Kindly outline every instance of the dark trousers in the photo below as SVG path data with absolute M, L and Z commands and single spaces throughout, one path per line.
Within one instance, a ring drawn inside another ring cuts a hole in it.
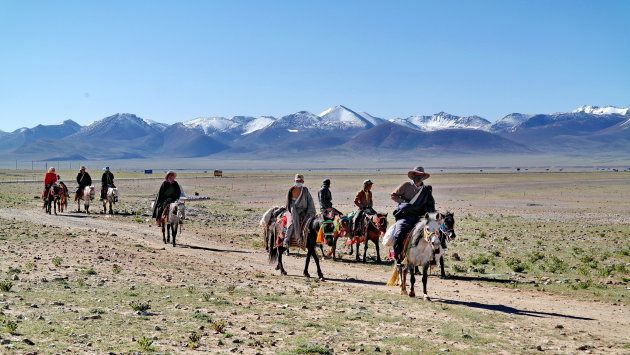
M 413 227 L 417 224 L 420 218 L 417 216 L 410 216 L 399 219 L 395 222 L 394 227 L 393 233 L 394 241 L 394 250 L 396 258 L 398 259 L 402 252 L 404 247 L 404 241 L 406 234 L 410 232 Z

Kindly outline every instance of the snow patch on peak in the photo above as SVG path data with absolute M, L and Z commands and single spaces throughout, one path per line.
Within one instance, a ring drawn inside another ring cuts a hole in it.
M 338 106 L 332 107 L 326 110 L 319 115 L 322 119 L 324 124 L 330 126 L 336 126 L 340 128 L 367 128 L 374 125 L 369 120 L 352 110 L 339 104 Z
M 617 114 L 622 115 L 628 115 L 630 112 L 630 108 L 620 108 L 613 106 L 594 106 L 586 105 L 572 111 L 574 113 L 585 113 L 599 115 Z

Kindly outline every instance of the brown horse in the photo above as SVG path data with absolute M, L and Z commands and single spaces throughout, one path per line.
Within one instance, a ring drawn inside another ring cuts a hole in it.
M 331 248 L 326 255 L 328 257 L 332 257 L 334 262 L 336 259 L 336 251 L 337 243 L 339 238 L 347 237 L 350 233 L 351 229 L 350 221 L 348 217 L 342 215 L 336 217 L 334 227 L 333 233 L 329 236 L 325 236 L 326 244 L 331 247 Z
M 348 243 L 351 244 L 357 243 L 356 260 L 360 261 L 359 250 L 359 244 L 364 243 L 363 263 L 365 263 L 368 246 L 368 242 L 371 241 L 375 244 L 377 257 L 377 263 L 381 263 L 379 240 L 380 236 L 384 234 L 387 229 L 387 213 L 378 213 L 365 216 L 362 230 Z
M 57 201 L 57 208 L 60 212 L 64 212 L 68 205 L 67 199 L 68 197 L 68 189 L 64 182 L 59 182 L 60 191 L 58 200 Z

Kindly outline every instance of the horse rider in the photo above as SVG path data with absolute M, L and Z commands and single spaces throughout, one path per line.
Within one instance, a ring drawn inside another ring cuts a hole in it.
M 42 193 L 42 198 L 46 197 L 45 196 L 47 191 L 49 190 L 51 186 L 57 182 L 58 178 L 58 176 L 54 167 L 50 167 L 45 175 L 44 180 L 44 190 Z
M 409 181 L 402 183 L 391 195 L 391 199 L 398 203 L 394 216 L 396 220 L 392 234 L 394 241 L 394 251 L 397 264 L 401 263 L 402 252 L 404 247 L 404 240 L 407 233 L 419 222 L 420 218 L 428 212 L 435 212 L 435 202 L 432 193 L 432 187 L 422 182 L 431 176 L 423 170 L 425 169 L 419 166 L 408 172 Z
M 90 175 L 86 171 L 86 167 L 81 165 L 79 173 L 77 175 L 76 180 L 78 184 L 78 188 L 76 193 L 75 196 L 75 200 L 76 200 L 81 197 L 82 197 L 84 189 L 87 186 L 91 186 L 92 184 L 92 180 Z
M 109 187 L 115 188 L 114 181 L 114 174 L 111 172 L 109 167 L 108 166 L 104 168 L 103 169 L 104 173 L 103 173 L 101 181 L 102 181 L 101 188 L 101 195 L 100 199 L 103 200 L 107 198 L 107 191 Z
M 342 215 L 341 212 L 334 208 L 332 202 L 332 195 L 330 191 L 330 179 L 326 179 L 322 181 L 322 186 L 318 192 L 318 196 L 320 207 L 320 211 L 322 216 L 325 220 L 329 219 L 331 220 L 337 215 Z
M 286 209 L 289 213 L 289 217 L 287 223 L 287 232 L 284 240 L 285 246 L 289 246 L 291 240 L 298 241 L 298 245 L 301 240 L 302 228 L 307 219 L 316 215 L 313 199 L 307 187 L 303 186 L 304 182 L 304 178 L 302 174 L 296 174 L 294 185 L 288 191 L 286 203 Z
M 167 171 L 165 178 L 160 187 L 154 203 L 152 217 L 156 219 L 158 226 L 161 226 L 161 221 L 164 209 L 166 205 L 175 201 L 179 200 L 181 193 L 181 187 L 175 179 L 177 175 L 174 171 Z
M 363 189 L 357 192 L 354 201 L 355 204 L 359 209 L 358 213 L 355 215 L 353 225 L 353 234 L 356 236 L 361 235 L 362 230 L 365 226 L 363 225 L 363 221 L 366 215 L 372 215 L 376 213 L 373 208 L 373 202 L 371 189 L 372 189 L 373 182 L 369 179 L 363 181 Z

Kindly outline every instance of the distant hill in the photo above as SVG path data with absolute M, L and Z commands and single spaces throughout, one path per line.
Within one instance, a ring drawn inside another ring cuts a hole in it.
M 535 150 L 502 137 L 498 135 L 480 130 L 466 129 L 453 129 L 424 132 L 401 126 L 390 122 L 375 127 L 359 134 L 343 145 L 355 149 L 369 149 L 374 150 L 382 148 L 392 150 L 403 150 L 426 149 L 439 150 L 447 152 L 459 152 L 463 153 L 480 152 L 494 152 L 519 153 L 534 152 Z
M 83 159 L 123 159 L 153 157 L 193 157 L 243 155 L 253 158 L 297 153 L 328 154 L 348 154 L 362 150 L 391 152 L 426 151 L 447 152 L 452 155 L 483 154 L 537 154 L 541 152 L 553 152 L 567 156 L 596 156 L 610 158 L 625 156 L 630 149 L 630 109 L 607 106 L 584 106 L 570 112 L 547 114 L 532 114 L 512 113 L 493 123 L 479 116 L 457 116 L 442 112 L 432 115 L 422 115 L 387 120 L 340 105 L 329 108 L 317 115 L 304 110 L 278 118 L 266 116 L 201 117 L 169 125 L 142 118 L 130 113 L 119 113 L 103 118 L 83 127 L 70 119 L 56 125 L 40 125 L 8 132 L 0 132 L 0 152 L 22 158 L 44 160 Z

